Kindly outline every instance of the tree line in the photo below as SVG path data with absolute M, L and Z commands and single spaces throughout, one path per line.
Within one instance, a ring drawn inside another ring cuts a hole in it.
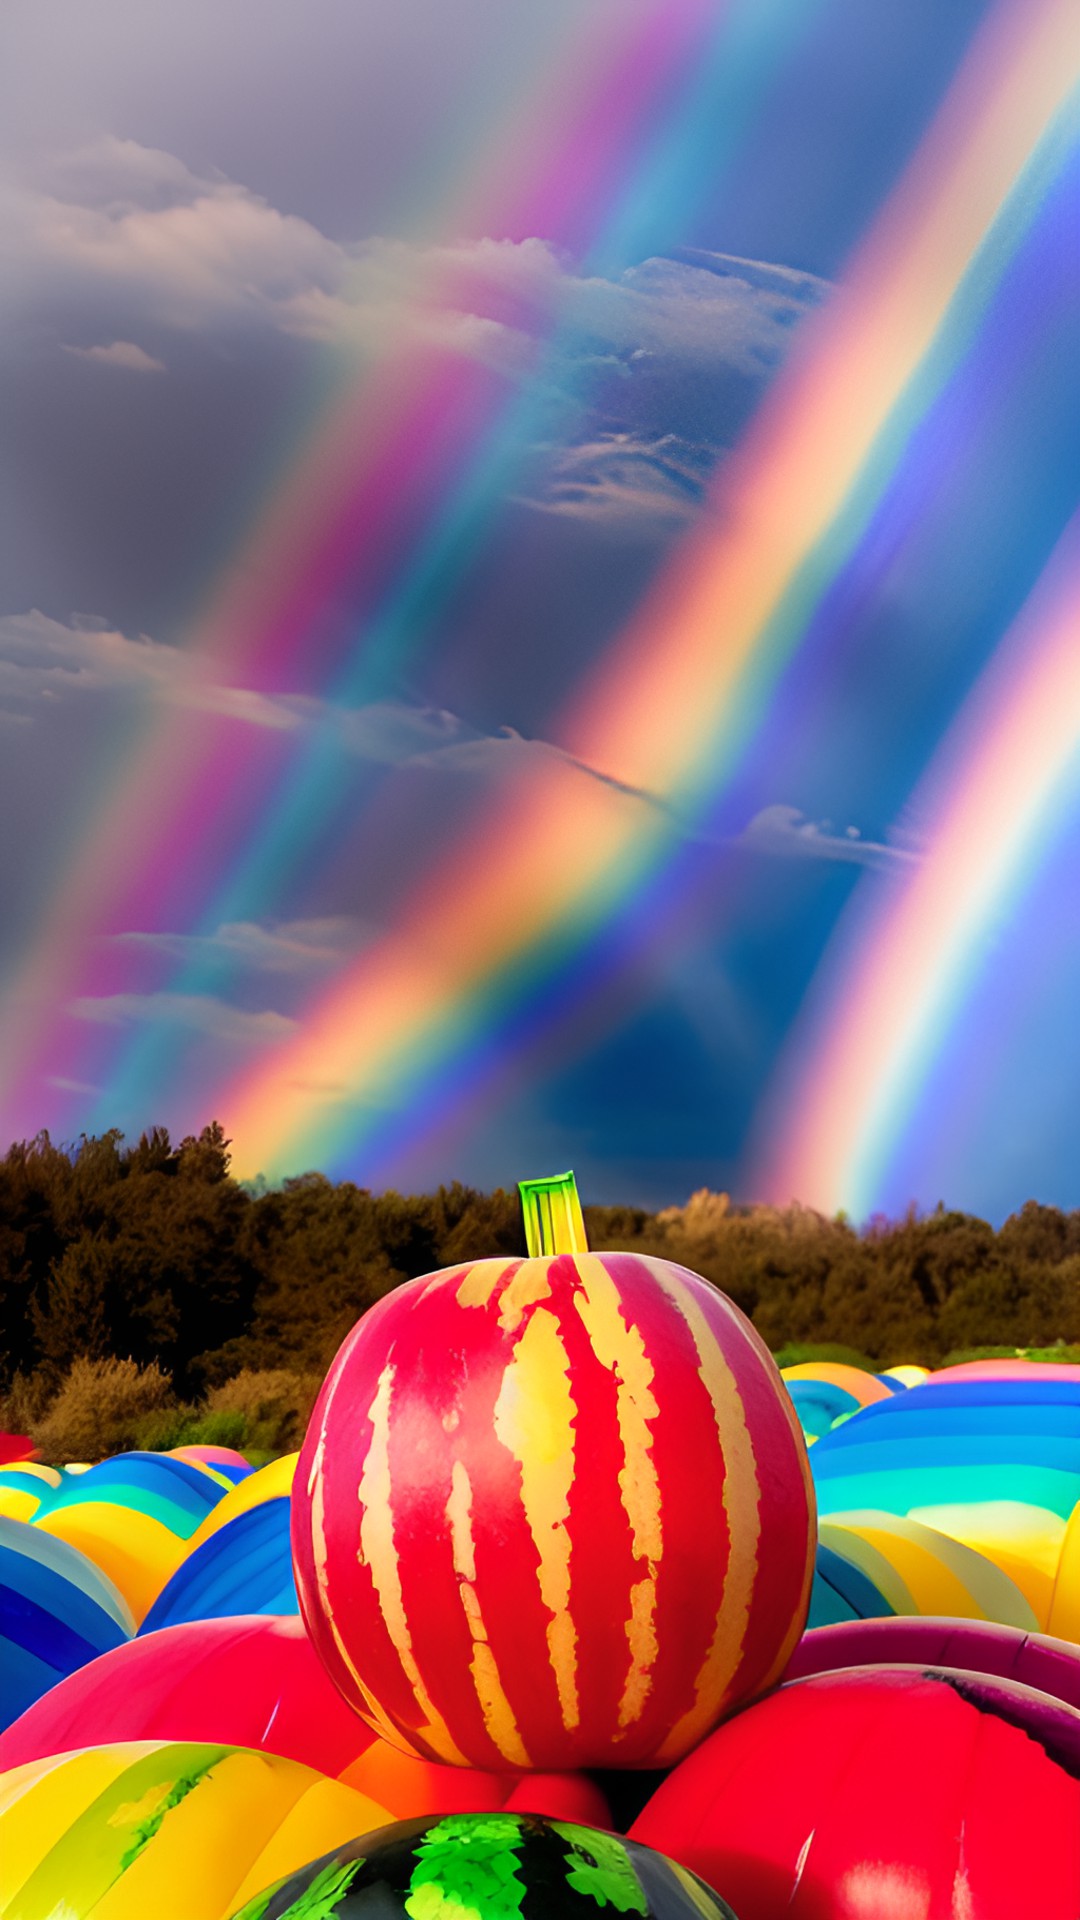
M 45 1135 L 12 1146 L 0 1163 L 0 1392 L 10 1392 L 16 1379 L 53 1391 L 77 1359 L 158 1367 L 187 1401 L 207 1396 L 238 1375 L 286 1369 L 319 1376 L 352 1323 L 386 1292 L 418 1274 L 481 1256 L 525 1254 L 517 1192 L 481 1193 L 457 1183 L 425 1196 L 378 1194 L 310 1172 L 268 1191 L 239 1184 L 229 1173 L 229 1142 L 217 1122 L 176 1145 L 157 1127 L 129 1146 L 115 1130 L 64 1148 Z M 1080 1341 L 1080 1215 L 1029 1202 L 997 1231 L 979 1218 L 945 1209 L 896 1221 L 874 1220 L 864 1231 L 806 1209 L 740 1208 L 723 1195 L 703 1192 L 676 1208 L 585 1207 L 591 1246 L 660 1255 L 688 1266 L 731 1295 L 776 1352 L 802 1347 L 848 1349 L 874 1363 L 934 1363 L 958 1351 L 984 1347 L 1039 1348 Z

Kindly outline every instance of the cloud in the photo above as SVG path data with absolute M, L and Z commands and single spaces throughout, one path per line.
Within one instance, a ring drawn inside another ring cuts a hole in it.
M 372 702 L 352 709 L 302 695 L 259 691 L 220 684 L 212 677 L 207 661 L 142 635 L 131 639 L 95 616 L 74 616 L 68 625 L 33 608 L 25 614 L 0 615 L 0 697 L 22 703 L 22 707 L 0 708 L 0 722 L 27 723 L 40 703 L 93 694 L 132 692 L 179 706 L 274 731 L 321 734 L 360 759 L 387 766 L 426 762 L 488 737 L 448 710 L 396 701 Z
M 346 251 L 301 217 L 281 212 L 234 180 L 196 175 L 174 156 L 109 136 L 54 161 L 45 178 L 16 186 L 6 197 L 2 244 L 7 254 L 18 258 L 20 306 L 54 306 L 94 291 L 131 315 L 179 330 L 257 320 L 289 331 L 311 297 L 336 293 L 349 262 Z
M 40 185 L 63 203 L 93 206 L 116 215 L 141 210 L 167 211 L 190 202 L 197 177 L 176 155 L 107 133 L 86 144 L 51 153 L 39 176 Z
M 358 327 L 375 326 L 397 341 L 404 326 L 479 358 L 547 380 L 555 391 L 586 376 L 614 381 L 622 404 L 635 380 L 653 389 L 660 373 L 726 370 L 756 381 L 786 353 L 793 325 L 827 295 L 830 285 L 808 274 L 717 254 L 647 259 L 613 278 L 578 273 L 544 237 L 514 241 L 483 239 L 451 245 L 421 247 L 377 238 L 352 251 L 352 267 L 333 303 L 322 305 L 322 326 Z
M 178 649 L 141 636 L 133 640 L 94 618 L 76 619 L 70 626 L 33 609 L 24 614 L 0 616 L 0 696 L 30 702 L 105 691 L 140 691 L 182 706 L 279 731 L 295 730 L 305 724 L 305 702 L 219 684 L 208 675 L 204 663 Z
M 829 291 L 824 282 L 764 265 L 709 256 L 709 266 L 679 259 L 649 259 L 614 280 L 568 278 L 561 292 L 560 365 L 551 367 L 551 377 L 589 402 L 584 431 L 569 428 L 560 440 L 539 451 L 533 474 L 518 495 L 538 510 L 598 525 L 671 534 L 697 515 L 721 453 L 736 440 L 766 382 L 789 349 L 794 327 Z
M 316 972 L 341 964 L 355 953 L 367 931 L 359 920 L 345 916 L 329 917 L 269 924 L 250 922 L 225 923 L 212 936 L 167 932 L 153 933 L 133 931 L 113 936 L 116 942 L 185 962 L 226 961 L 258 971 L 289 974 Z
M 792 325 L 828 293 L 828 283 L 761 263 L 712 254 L 706 267 L 697 259 L 654 257 L 626 270 L 616 281 L 585 277 L 572 287 L 568 298 L 569 316 L 598 351 L 618 356 L 626 370 L 642 369 L 657 355 L 700 366 L 722 362 L 754 377 L 786 347 Z
M 343 743 L 359 757 L 382 765 L 398 765 L 426 760 L 485 736 L 448 710 L 393 701 L 374 702 L 355 708 L 336 708 L 312 700 L 297 706 L 313 723 L 334 731 Z
M 65 344 L 64 350 L 77 357 L 95 363 L 137 372 L 150 373 L 166 371 L 165 363 L 149 354 L 135 343 L 127 341 L 115 341 L 110 344 L 85 347 Z
M 549 334 L 552 320 L 558 315 L 568 280 L 568 268 L 548 241 L 533 236 L 517 240 L 482 238 L 447 244 L 421 244 L 375 236 L 341 252 L 345 268 L 335 295 L 294 302 L 291 316 L 294 329 L 325 338 L 336 337 L 365 345 L 382 344 L 397 349 L 405 339 L 441 345 L 514 374 L 533 369 L 536 343 Z
M 431 768 L 447 773 L 472 774 L 506 766 L 512 757 L 541 754 L 569 758 L 549 742 L 527 739 L 509 727 L 486 733 L 446 709 L 385 700 L 350 709 L 304 696 L 270 693 L 220 685 L 207 675 L 203 661 L 144 636 L 132 640 L 90 616 L 67 625 L 37 611 L 0 617 L 0 695 L 30 704 L 30 712 L 0 709 L 0 721 L 25 722 L 33 717 L 32 703 L 106 692 L 139 691 L 176 705 L 278 731 L 319 733 L 361 760 L 388 767 Z M 269 937 L 242 923 L 213 936 L 236 943 Z M 296 923 L 316 931 L 328 923 Z M 592 778 L 605 778 L 582 766 Z
M 760 810 L 731 844 L 758 853 L 781 858 L 805 858 L 852 863 L 869 867 L 884 868 L 917 864 L 920 855 L 907 847 L 863 840 L 857 828 L 849 825 L 842 834 L 836 833 L 828 822 L 819 824 L 810 820 L 796 807 L 776 803 Z
M 179 650 L 143 637 L 132 640 L 88 616 L 69 626 L 34 610 L 25 615 L 0 616 L 0 694 L 27 703 L 28 713 L 12 712 L 12 719 L 33 719 L 37 704 L 90 695 L 131 692 L 264 729 L 292 731 L 341 746 L 359 762 L 498 785 L 509 775 L 533 765 L 557 763 L 575 775 L 601 783 L 697 838 L 694 828 L 681 822 L 662 797 L 624 784 L 544 739 L 526 736 L 509 726 L 486 732 L 446 709 L 385 700 L 350 709 L 306 697 L 225 687 L 204 676 L 204 664 Z M 152 945 L 179 958 L 201 952 L 286 970 L 339 957 L 362 933 L 358 921 L 309 921 L 266 927 L 244 922 L 224 926 L 211 936 L 127 933 L 117 937 Z
M 645 260 L 614 279 L 579 273 L 542 234 L 515 240 L 475 237 L 448 244 L 419 244 L 375 235 L 344 246 L 298 215 L 284 213 L 236 180 L 194 172 L 172 154 L 107 135 L 90 145 L 55 158 L 36 179 L 16 183 L 5 197 L 0 243 L 10 258 L 23 307 L 108 296 L 126 313 L 181 331 L 253 322 L 313 340 L 398 347 L 410 335 L 499 366 L 511 374 L 542 369 L 557 387 L 570 367 L 645 373 L 654 359 L 724 363 L 755 377 L 782 353 L 793 321 L 822 297 L 826 283 L 790 269 L 703 252 Z M 124 337 L 108 345 L 70 348 L 83 357 L 149 371 L 154 357 Z
M 252 381 L 267 355 L 299 371 L 304 353 L 329 343 L 371 370 L 383 356 L 432 345 L 490 368 L 530 395 L 507 485 L 516 503 L 559 519 L 667 538 L 696 515 L 717 457 L 735 440 L 763 385 L 788 351 L 796 323 L 828 293 L 827 284 L 804 271 L 702 251 L 645 260 L 610 278 L 581 271 L 541 234 L 512 240 L 480 236 L 435 245 L 368 235 L 346 245 L 224 175 L 191 169 L 174 155 L 111 136 L 55 159 L 34 178 L 15 183 L 0 205 L 0 276 L 23 324 L 9 328 L 8 354 L 52 338 L 77 362 L 148 374 L 176 368 L 190 416 L 192 381 L 216 390 L 225 370 L 244 364 Z M 216 442 L 201 457 L 220 468 L 223 448 Z
M 250 1012 L 231 1005 L 214 997 L 163 992 L 146 994 L 130 993 L 98 997 L 84 996 L 71 1001 L 66 1011 L 80 1020 L 113 1027 L 152 1024 L 172 1024 L 221 1042 L 246 1045 L 279 1043 L 295 1029 L 297 1022 L 273 1010 Z
M 355 708 L 340 707 L 311 697 L 225 686 L 214 680 L 205 660 L 144 636 L 129 638 L 95 616 L 74 616 L 69 625 L 36 610 L 0 616 L 0 697 L 21 703 L 30 711 L 0 708 L 0 719 L 16 724 L 32 718 L 35 703 L 91 694 L 135 692 L 180 706 L 275 731 L 321 732 L 361 759 L 388 766 L 423 759 L 482 736 L 455 715 L 443 709 L 391 701 L 375 702 Z
M 83 1095 L 96 1096 L 101 1094 L 103 1090 L 99 1087 L 90 1083 L 61 1076 L 46 1076 L 45 1084 L 63 1092 L 71 1092 Z
M 347 247 L 226 176 L 197 174 L 172 154 L 107 135 L 87 147 L 57 157 L 38 179 L 16 184 L 4 197 L 0 245 L 16 267 L 20 306 L 109 300 L 126 313 L 178 331 L 261 324 L 305 339 L 398 349 L 405 334 L 509 367 L 520 362 L 537 314 L 563 272 L 546 242 L 481 240 L 446 246 L 423 246 L 375 237 Z M 70 350 L 118 364 L 115 347 Z M 516 326 L 513 315 L 530 316 L 532 324 Z
M 670 522 L 674 527 L 695 517 L 704 494 L 705 483 L 715 458 L 714 449 L 693 447 L 672 434 L 648 436 L 612 431 L 553 450 L 544 488 L 528 502 L 544 511 L 609 524 L 645 517 L 654 522 Z
M 674 252 L 675 259 L 727 279 L 776 295 L 781 303 L 788 301 L 796 303 L 819 300 L 829 290 L 831 283 L 802 269 L 704 249 L 681 247 Z

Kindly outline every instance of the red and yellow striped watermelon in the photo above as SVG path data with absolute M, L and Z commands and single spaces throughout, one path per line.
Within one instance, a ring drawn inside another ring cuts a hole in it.
M 812 1569 L 815 1512 L 806 1451 L 795 1414 L 766 1348 L 739 1309 L 699 1276 L 658 1258 L 579 1252 L 522 1260 L 486 1260 L 421 1278 L 388 1295 L 353 1329 L 333 1363 L 312 1418 L 293 1487 L 293 1546 L 301 1608 L 314 1643 L 341 1692 L 382 1735 L 424 1757 L 479 1767 L 556 1770 L 672 1765 L 731 1709 L 765 1690 L 781 1673 L 805 1623 Z

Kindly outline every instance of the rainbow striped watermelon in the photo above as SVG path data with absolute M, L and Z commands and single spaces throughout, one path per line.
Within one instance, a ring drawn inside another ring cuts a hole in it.
M 385 1737 L 426 1758 L 481 1767 L 554 1770 L 672 1765 L 731 1709 L 765 1690 L 781 1673 L 806 1621 L 813 1563 L 814 1507 L 806 1450 L 794 1411 L 767 1350 L 740 1310 L 699 1276 L 669 1262 L 626 1254 L 576 1252 L 523 1260 L 486 1260 L 423 1277 L 386 1296 L 351 1332 L 334 1361 L 313 1414 L 293 1486 L 293 1549 L 301 1611 L 325 1665 L 346 1699 Z

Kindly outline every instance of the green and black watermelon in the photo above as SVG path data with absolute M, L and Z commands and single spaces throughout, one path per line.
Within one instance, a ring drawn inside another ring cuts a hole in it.
M 400 1822 L 375 1831 L 314 1862 L 247 1904 L 233 1920 L 598 1920 L 620 1915 L 639 1916 L 639 1920 L 736 1920 L 729 1907 L 696 1876 L 647 1847 L 598 1829 L 525 1814 L 474 1813 Z

